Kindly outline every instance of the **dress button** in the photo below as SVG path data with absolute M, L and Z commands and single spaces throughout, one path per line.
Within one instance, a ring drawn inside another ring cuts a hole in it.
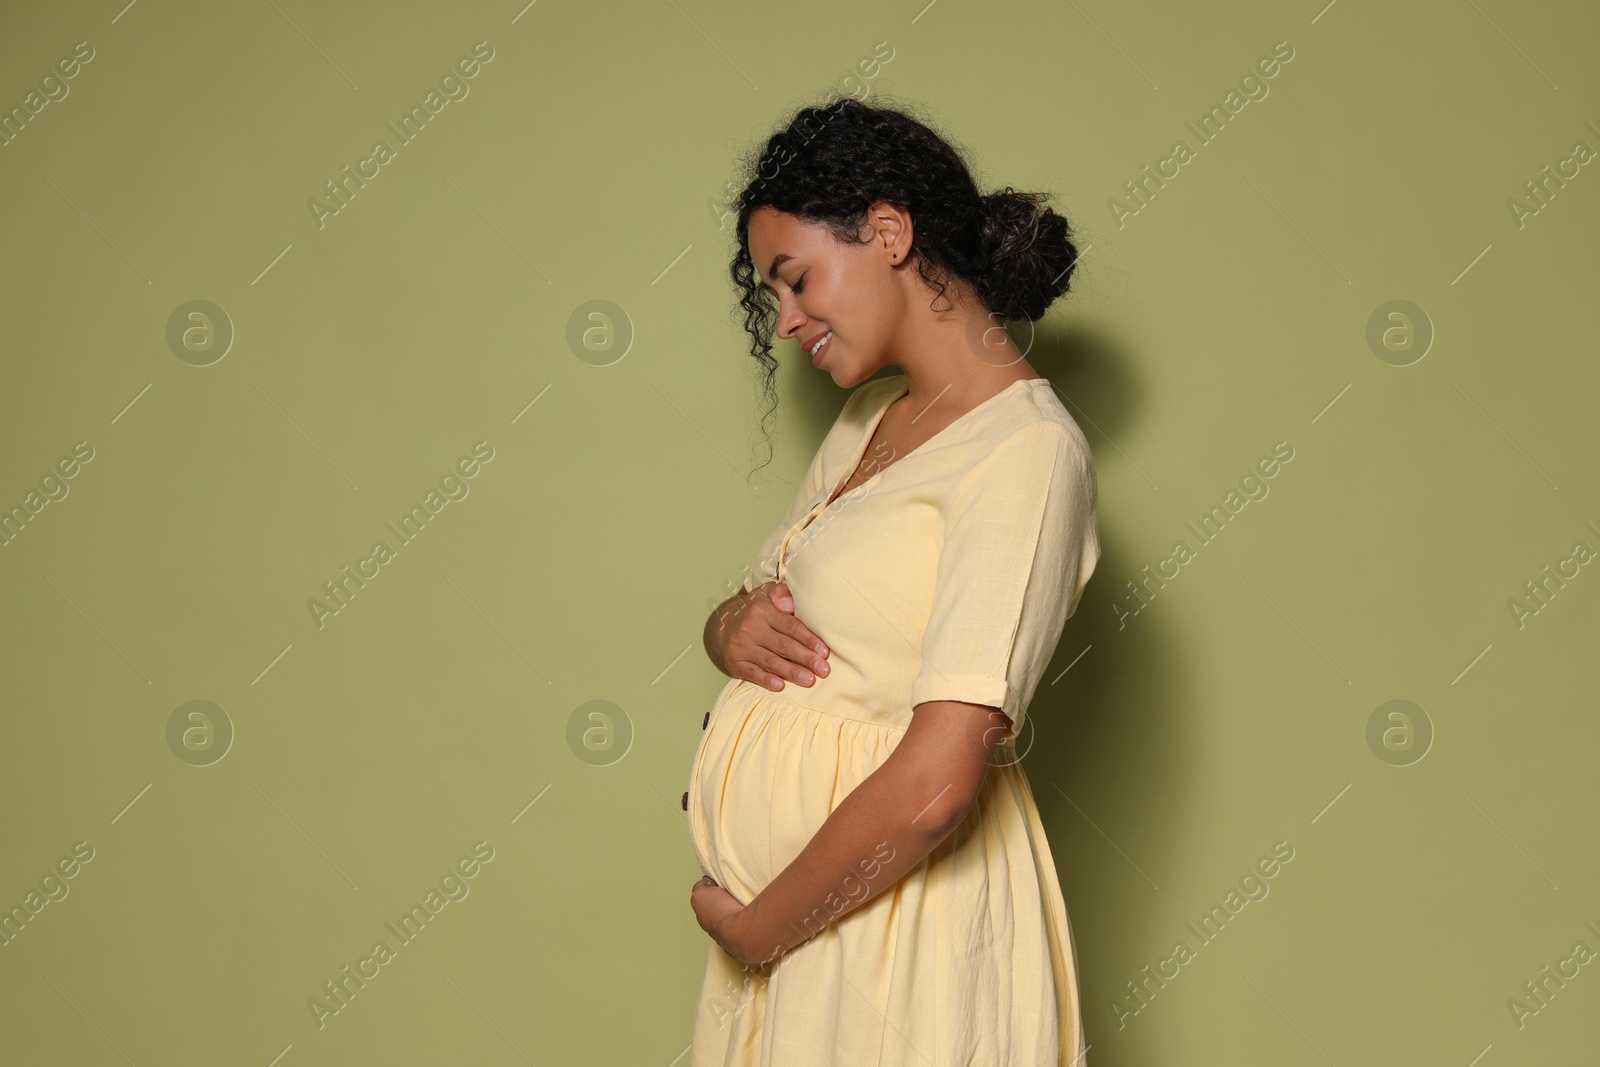
M 682 794 L 682 807 L 684 811 L 688 811 L 688 799 L 689 795 L 687 791 Z
M 705 715 L 702 726 L 703 730 L 707 728 L 709 720 L 709 710 Z

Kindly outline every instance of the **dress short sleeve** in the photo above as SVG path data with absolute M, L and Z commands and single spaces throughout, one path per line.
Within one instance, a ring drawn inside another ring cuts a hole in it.
M 1056 422 L 1040 420 L 1009 436 L 964 475 L 944 507 L 944 537 L 938 561 L 934 597 L 921 647 L 921 663 L 911 688 L 911 706 L 934 700 L 957 700 L 999 708 L 1012 722 L 1010 737 L 1017 736 L 1027 707 L 1100 555 L 1095 519 L 1097 491 L 1092 460 L 1079 434 Z

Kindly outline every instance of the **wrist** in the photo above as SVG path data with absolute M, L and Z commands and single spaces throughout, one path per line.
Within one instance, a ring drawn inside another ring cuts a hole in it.
M 755 906 L 759 896 L 750 903 L 728 917 L 721 933 L 735 956 L 747 966 L 759 969 L 786 949 L 761 930 L 761 915 Z
M 738 922 L 731 935 L 737 940 L 741 960 L 753 961 L 748 966 L 761 970 L 774 966 L 785 956 L 810 940 L 819 931 L 803 932 L 792 925 L 776 930 L 771 928 L 766 910 L 761 903 L 762 898 L 759 894 L 734 917 Z

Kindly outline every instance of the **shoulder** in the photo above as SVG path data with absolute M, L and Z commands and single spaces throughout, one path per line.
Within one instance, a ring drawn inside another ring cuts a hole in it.
M 1059 477 L 1080 477 L 1087 473 L 1092 478 L 1092 453 L 1080 428 L 1065 408 L 1051 385 L 1041 381 L 1036 387 L 1023 392 L 1016 403 L 1008 406 L 984 431 L 984 464 L 991 467 L 997 463 L 1038 468 L 1046 472 L 1054 470 Z
M 1047 384 L 1043 383 L 988 423 L 966 451 L 971 456 L 952 494 L 952 511 L 959 513 L 981 501 L 990 506 L 1009 507 L 1031 514 L 1035 508 L 1063 509 L 1092 516 L 1097 510 L 1098 490 L 1092 455 L 1082 432 Z

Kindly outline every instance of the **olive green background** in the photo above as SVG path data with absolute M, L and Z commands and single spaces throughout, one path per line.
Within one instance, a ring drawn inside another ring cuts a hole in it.
M 1600 1009 L 1600 924 L 1595 703 L 1600 574 L 1575 558 L 1540 610 L 1519 620 L 1510 602 L 1568 558 L 1600 550 L 1594 321 L 1600 177 L 1591 161 L 1519 221 L 1508 201 L 1600 136 L 1596 9 L 1579 3 L 1253 4 L 665 4 L 219 5 L 110 2 L 0 15 L 0 107 L 10 113 L 83 40 L 94 54 L 0 151 L 4 255 L 0 507 L 30 514 L 0 551 L 4 604 L 0 907 L 39 907 L 0 950 L 0 1061 L 87 1064 L 684 1064 L 708 943 L 687 904 L 697 869 L 679 802 L 705 713 L 724 680 L 700 649 L 701 626 L 778 517 L 845 394 L 784 342 L 774 462 L 764 467 L 759 398 L 727 275 L 731 228 L 718 228 L 735 154 L 827 90 L 924 105 L 972 156 L 981 186 L 1047 190 L 1078 229 L 1083 255 L 1075 291 L 1019 337 L 1096 452 L 1103 556 L 1033 706 L 1026 761 L 1073 919 L 1091 1064 L 1592 1064 Z M 321 1026 L 309 1003 L 440 882 L 458 895 Z M 1279 841 L 1294 857 L 1143 1002 L 1129 991 Z M 480 41 L 494 54 L 410 144 L 388 130 Z M 1188 130 L 1283 40 L 1294 54 L 1209 144 Z M 383 139 L 395 156 L 320 226 L 308 204 Z M 382 539 L 395 553 L 337 613 L 318 622 L 309 604 Z M 1181 139 L 1195 154 L 1130 216 L 1109 204 Z M 1182 540 L 1194 551 L 1136 616 L 1129 588 Z M 429 501 L 439 511 L 411 544 L 385 526 Z M 1210 544 L 1189 530 L 1214 505 L 1238 511 Z M 1247 477 L 1280 440 L 1294 452 L 1269 480 Z M 46 878 L 80 841 L 93 859 Z M 477 843 L 494 858 L 448 878 Z

